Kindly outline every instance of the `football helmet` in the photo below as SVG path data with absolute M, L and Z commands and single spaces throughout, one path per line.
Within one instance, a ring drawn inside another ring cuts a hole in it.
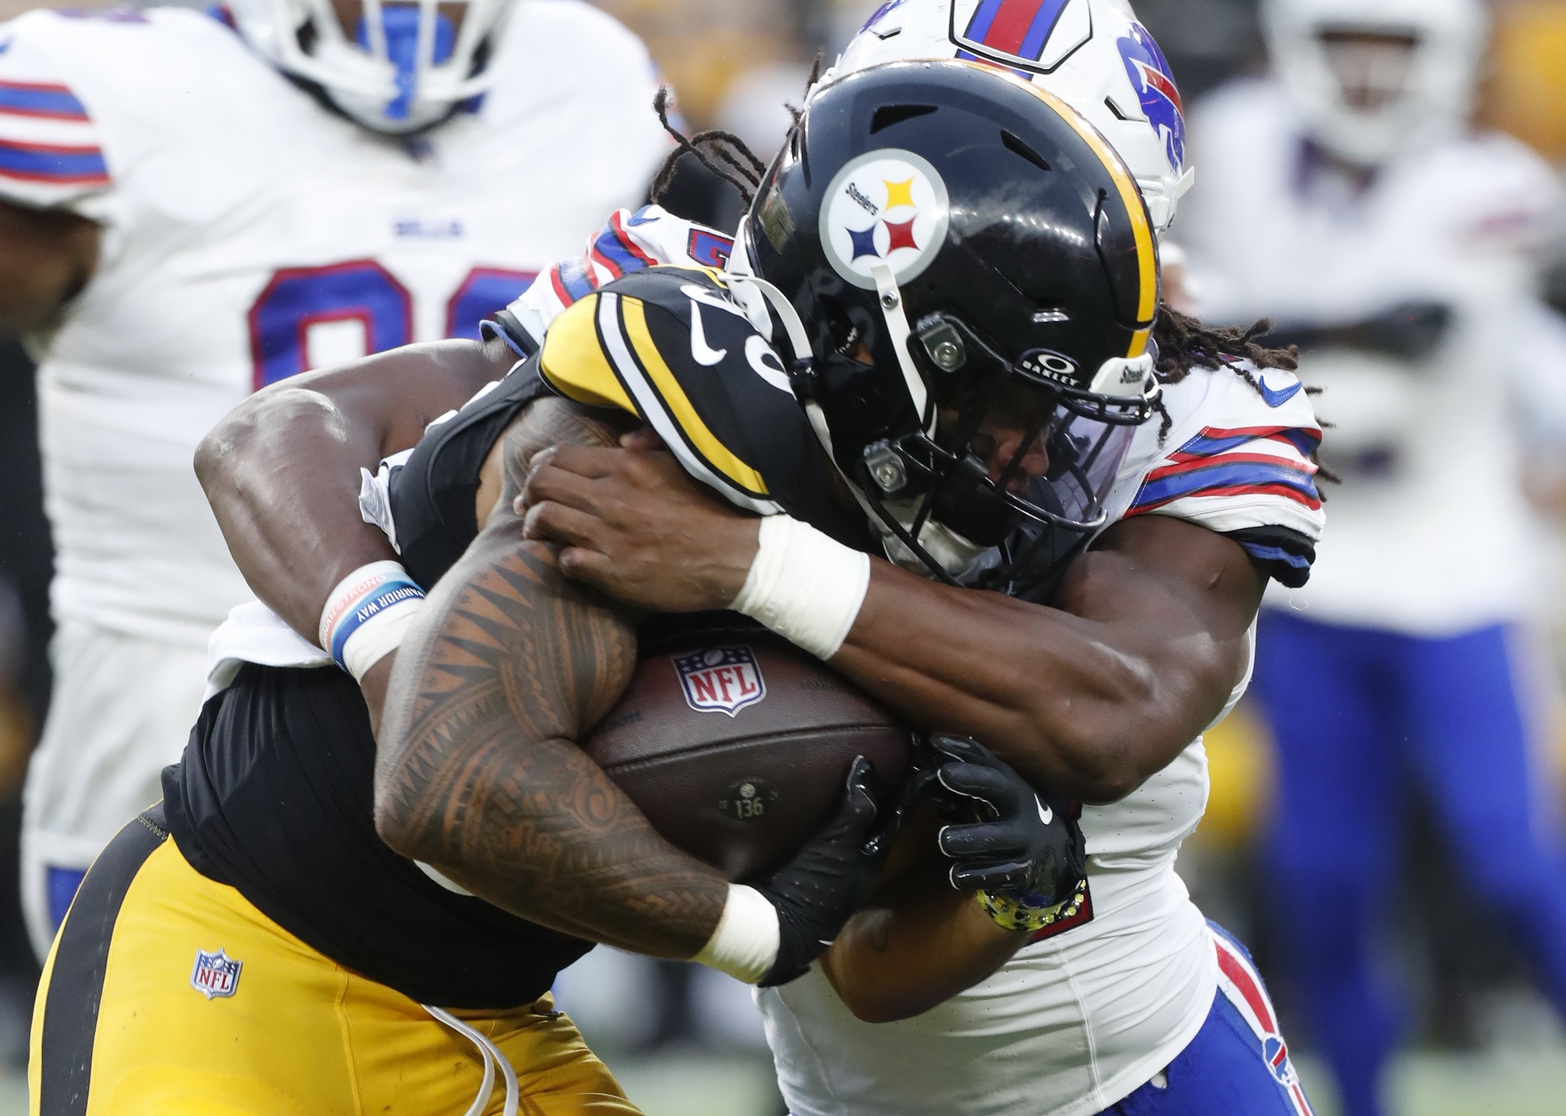
M 884 61 L 923 58 L 962 58 L 1002 65 L 1050 92 L 1081 114 L 1107 139 L 1133 172 L 1160 235 L 1171 225 L 1178 201 L 1194 182 L 1194 169 L 1186 164 L 1183 105 L 1165 56 L 1124 0 L 902 0 L 890 0 L 877 9 L 825 76 L 829 80 Z
M 330 0 L 230 0 L 238 28 L 255 50 L 283 71 L 317 87 L 346 115 L 372 130 L 398 134 L 415 132 L 444 120 L 460 104 L 486 91 L 497 75 L 486 63 L 515 0 L 363 0 L 362 14 L 351 34 L 342 26 Z
M 1358 165 L 1373 165 L 1462 129 L 1471 110 L 1486 38 L 1487 18 L 1481 0 L 1268 0 L 1263 12 L 1263 24 L 1275 73 L 1297 106 L 1312 137 L 1331 153 Z M 1377 66 L 1372 58 L 1358 80 L 1376 85 L 1374 103 L 1356 105 L 1350 101 L 1335 38 L 1364 34 L 1404 37 L 1412 41 L 1405 60 Z
M 1158 389 L 1149 337 L 1158 300 L 1157 250 L 1150 219 L 1132 176 L 1105 140 L 1061 100 L 1005 71 L 957 60 L 891 63 L 852 73 L 811 92 L 797 127 L 764 178 L 742 226 L 728 272 L 737 289 L 753 281 L 786 331 L 794 356 L 790 380 L 821 441 L 898 564 L 953 583 L 1029 596 L 1045 592 L 1053 573 L 1108 520 L 1104 501 L 1136 427 L 1153 412 Z

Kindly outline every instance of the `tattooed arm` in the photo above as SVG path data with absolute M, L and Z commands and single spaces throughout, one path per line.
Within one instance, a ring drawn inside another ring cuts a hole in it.
M 396 658 L 380 736 L 376 783 L 376 826 L 393 849 L 433 865 L 488 901 L 541 925 L 639 952 L 690 958 L 708 941 L 724 909 L 729 887 L 720 874 L 669 845 L 574 741 L 613 705 L 635 665 L 634 618 L 624 606 L 558 575 L 553 548 L 524 540 L 511 502 L 526 480 L 526 465 L 537 451 L 558 443 L 613 444 L 625 423 L 584 412 L 561 400 L 545 399 L 524 410 L 491 451 L 481 503 L 499 495 L 479 537 L 431 594 Z

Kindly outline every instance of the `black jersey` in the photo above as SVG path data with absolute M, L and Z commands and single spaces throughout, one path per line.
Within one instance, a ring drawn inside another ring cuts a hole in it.
M 457 1008 L 504 1009 L 531 1002 L 547 991 L 559 971 L 593 946 L 518 918 L 480 899 L 448 890 L 388 847 L 375 832 L 372 801 L 375 745 L 365 704 L 355 680 L 337 668 L 274 668 L 249 664 L 243 667 L 232 684 L 206 702 L 180 762 L 163 771 L 167 828 L 186 859 L 204 876 L 234 887 L 269 919 L 332 959 L 421 1003 Z
M 659 266 L 628 274 L 579 299 L 552 322 L 541 348 L 450 420 L 435 425 L 390 480 L 391 507 L 404 566 L 427 588 L 456 560 L 478 532 L 473 503 L 484 458 L 503 429 L 525 405 L 551 392 L 589 407 L 612 409 L 635 415 L 657 432 L 688 472 L 738 506 L 762 514 L 785 512 L 860 550 L 880 552 L 863 515 L 833 489 L 829 463 L 789 385 L 781 360 L 732 297 L 719 273 L 701 268 Z M 532 341 L 515 326 L 519 349 Z M 507 330 L 504 314 L 495 326 Z

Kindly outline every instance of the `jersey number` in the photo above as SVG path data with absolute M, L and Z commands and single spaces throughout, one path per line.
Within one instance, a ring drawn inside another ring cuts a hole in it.
M 413 338 L 413 307 L 411 294 L 384 266 L 372 260 L 355 260 L 326 266 L 278 269 L 251 307 L 248 317 L 255 390 L 312 368 L 409 344 Z M 471 269 L 447 302 L 446 337 L 478 338 L 480 322 L 523 293 L 537 273 L 482 267 Z

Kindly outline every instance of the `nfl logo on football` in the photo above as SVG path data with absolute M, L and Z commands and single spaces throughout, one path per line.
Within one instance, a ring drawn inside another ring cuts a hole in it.
M 234 996 L 243 962 L 228 958 L 222 948 L 214 953 L 198 949 L 190 980 L 190 986 L 210 999 L 217 997 L 229 997 Z
M 765 695 L 765 684 L 751 649 L 747 646 L 705 648 L 674 660 L 687 703 L 694 710 L 723 712 L 733 718 L 741 708 L 760 702 Z

